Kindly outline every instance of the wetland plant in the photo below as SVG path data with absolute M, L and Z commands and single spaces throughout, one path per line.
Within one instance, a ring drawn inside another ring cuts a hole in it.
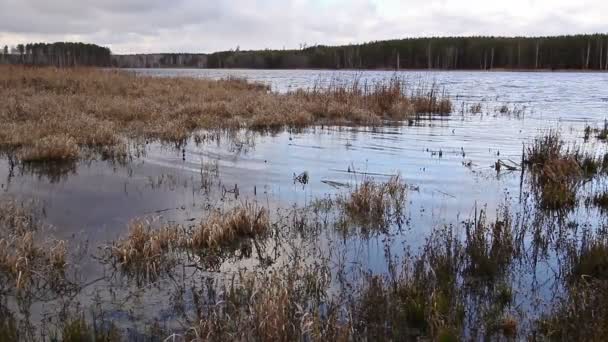
M 182 243 L 183 235 L 180 227 L 174 226 L 163 226 L 156 228 L 150 220 L 139 219 L 129 223 L 128 228 L 128 236 L 124 239 L 115 242 L 106 249 L 109 250 L 109 258 L 115 266 L 119 266 L 122 271 L 128 275 L 134 276 L 139 279 L 141 275 L 146 279 L 151 280 L 157 278 L 161 272 L 169 269 L 174 265 L 175 261 L 174 257 Z
M 66 276 L 67 264 L 67 251 L 66 242 L 61 240 L 44 240 L 38 234 L 41 228 L 29 209 L 18 204 L 12 200 L 3 200 L 0 204 L 0 293 L 14 294 L 20 297 L 26 298 L 34 295 L 43 296 L 47 294 L 68 291 L 71 285 Z
M 391 219 L 400 217 L 405 203 L 407 192 L 407 186 L 400 176 L 393 176 L 386 182 L 382 183 L 376 182 L 371 179 L 366 179 L 361 183 L 352 191 L 348 193 L 339 200 L 347 219 L 353 223 L 360 225 L 365 229 L 377 230 L 381 231 L 386 229 Z
M 536 328 L 538 335 L 546 337 L 552 340 L 576 340 L 603 341 L 608 335 L 608 244 L 605 236 L 600 234 L 585 238 L 580 247 L 572 246 L 570 252 L 569 261 L 565 279 L 565 293 L 560 297 L 550 313 L 543 316 L 536 324 Z
M 466 238 L 465 245 L 466 274 L 473 279 L 492 282 L 497 279 L 506 272 L 511 262 L 515 252 L 513 235 L 510 215 L 506 210 L 501 217 L 494 222 L 487 222 L 485 211 L 483 209 L 478 216 L 472 221 L 465 223 Z
M 119 240 L 104 248 L 103 261 L 122 271 L 126 275 L 137 280 L 138 284 L 154 280 L 170 271 L 183 258 L 187 257 L 189 253 L 205 256 L 222 254 L 226 250 L 236 250 L 240 242 L 261 237 L 268 233 L 271 227 L 267 209 L 251 204 L 246 204 L 225 212 L 215 210 L 205 219 L 190 227 L 175 225 L 154 224 L 151 220 L 140 219 L 132 221 L 128 226 L 129 232 L 127 237 Z
M 235 208 L 226 213 L 215 211 L 205 220 L 195 226 L 187 243 L 191 249 L 196 250 L 214 249 L 228 246 L 245 239 L 252 239 L 259 236 L 263 236 L 269 232 L 271 226 L 267 209 L 253 204 L 245 204 L 245 205 Z
M 604 211 L 608 211 L 608 190 L 605 190 L 601 192 L 594 195 L 591 199 L 591 203 L 595 206 L 599 208 Z
M 532 145 L 528 147 L 524 162 L 528 166 L 527 170 L 531 173 L 532 189 L 537 198 L 539 206 L 543 209 L 556 211 L 573 209 L 577 203 L 577 191 L 584 182 L 591 179 L 604 172 L 606 157 L 601 158 L 582 152 L 576 148 L 567 148 L 558 132 L 551 131 L 545 135 L 535 139 Z
M 406 81 L 396 78 L 390 81 L 363 85 L 356 81 L 350 87 L 336 83 L 332 86 L 295 91 L 284 94 L 269 91 L 268 86 L 239 79 L 207 80 L 191 78 L 166 78 L 139 76 L 128 72 L 78 68 L 66 69 L 0 66 L 0 98 L 8 100 L 0 102 L 0 150 L 15 155 L 21 162 L 71 160 L 99 155 L 104 159 L 125 158 L 127 140 L 132 139 L 182 142 L 203 129 L 244 129 L 270 131 L 293 127 L 300 128 L 316 125 L 358 125 L 375 126 L 387 124 L 390 119 L 395 125 L 416 118 L 420 114 L 450 115 L 452 108 L 451 100 L 437 85 L 410 91 Z

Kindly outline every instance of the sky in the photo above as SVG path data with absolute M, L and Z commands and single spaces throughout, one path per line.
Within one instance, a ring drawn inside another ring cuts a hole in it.
M 195 0 L 0 0 L 0 46 L 32 42 L 79 41 L 110 47 L 114 53 L 192 52 L 204 53 L 233 49 L 266 49 L 298 48 L 304 44 L 308 46 L 319 44 L 334 45 L 410 37 L 474 35 L 530 36 L 587 33 L 608 33 L 608 21 L 604 19 L 608 10 L 608 0 L 514 0 L 502 1 L 480 0 Z

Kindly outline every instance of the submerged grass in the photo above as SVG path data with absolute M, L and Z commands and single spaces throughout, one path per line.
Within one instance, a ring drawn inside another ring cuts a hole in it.
M 376 231 L 381 231 L 386 230 L 392 218 L 397 218 L 401 215 L 403 207 L 405 203 L 407 191 L 407 186 L 400 176 L 393 176 L 386 182 L 376 182 L 371 179 L 366 179 L 353 190 L 342 197 L 338 201 L 343 208 L 347 219 L 351 222 L 358 225 L 367 230 Z
M 537 323 L 537 329 L 540 335 L 547 337 L 552 340 L 573 340 L 604 341 L 608 335 L 608 241 L 604 235 L 600 235 L 589 237 L 583 241 L 580 247 L 571 247 L 569 261 L 565 281 L 565 294 L 558 301 L 551 312 L 540 319 Z
M 193 290 L 196 317 L 188 334 L 197 341 L 218 340 L 270 340 L 285 341 L 302 340 L 311 341 L 394 340 L 398 341 L 419 340 L 455 341 L 470 338 L 490 339 L 498 337 L 517 338 L 518 322 L 508 311 L 512 298 L 512 290 L 506 286 L 489 286 L 476 297 L 467 290 L 480 287 L 481 282 L 473 282 L 467 279 L 479 277 L 483 273 L 493 273 L 492 267 L 499 269 L 507 267 L 512 260 L 505 254 L 513 248 L 508 245 L 503 248 L 501 244 L 509 241 L 507 230 L 512 228 L 509 220 L 503 218 L 492 225 L 480 219 L 478 224 L 489 229 L 477 229 L 477 237 L 461 240 L 453 226 L 435 229 L 419 255 L 405 255 L 402 260 L 391 259 L 388 274 L 378 275 L 362 270 L 349 275 L 338 271 L 337 280 L 332 276 L 331 261 L 322 259 L 308 260 L 308 255 L 291 258 L 276 269 L 267 271 L 240 272 L 218 288 Z M 488 266 L 484 272 L 470 272 L 469 264 L 485 259 Z M 484 327 L 474 335 L 466 328 L 469 324 L 476 328 Z
M 507 269 L 510 265 L 515 251 L 514 242 L 514 238 L 512 230 L 511 218 L 508 212 L 504 212 L 502 218 L 490 223 L 486 217 L 485 211 L 481 211 L 480 215 L 473 220 L 465 223 L 466 233 L 466 245 L 465 252 L 467 264 L 466 269 L 466 274 L 476 280 L 487 281 L 493 281 L 504 275 Z
M 577 147 L 567 148 L 560 135 L 557 131 L 551 131 L 536 139 L 528 148 L 524 161 L 532 175 L 532 190 L 536 195 L 540 208 L 555 211 L 572 210 L 577 204 L 577 192 L 583 182 L 589 180 L 606 171 L 606 156 L 600 157 L 582 152 Z
M 270 223 L 267 209 L 250 204 L 245 204 L 226 213 L 215 211 L 205 220 L 195 227 L 191 237 L 188 242 L 189 247 L 195 250 L 224 247 L 228 246 L 241 239 L 254 238 L 265 235 L 270 229 Z
M 199 255 L 214 255 L 221 254 L 224 249 L 237 249 L 240 242 L 265 236 L 271 228 L 267 209 L 251 204 L 245 204 L 226 212 L 214 211 L 205 219 L 191 227 L 157 224 L 150 220 L 141 219 L 130 222 L 128 236 L 115 242 L 105 248 L 104 260 L 118 268 L 126 275 L 135 279 L 140 283 L 154 280 L 170 270 L 178 262 L 178 258 L 188 253 Z
M 62 292 L 69 285 L 66 278 L 67 258 L 66 242 L 61 240 L 44 241 L 37 234 L 40 228 L 30 209 L 12 200 L 0 200 L 0 290 L 4 293 L 27 297 L 34 294 L 41 296 L 49 291 L 56 292 Z
M 168 270 L 174 263 L 173 255 L 181 243 L 182 236 L 179 227 L 171 226 L 163 226 L 159 228 L 155 228 L 150 220 L 135 220 L 128 225 L 129 233 L 126 239 L 115 242 L 110 248 L 110 257 L 115 265 L 119 265 L 123 272 L 129 275 L 137 277 L 142 276 L 146 279 L 154 279 L 159 276 L 160 272 Z
M 125 138 L 157 139 L 175 141 L 184 140 L 197 130 L 223 128 L 280 129 L 286 127 L 304 127 L 314 125 L 381 125 L 387 120 L 407 120 L 424 113 L 447 115 L 451 112 L 451 101 L 435 85 L 426 90 L 409 91 L 406 81 L 394 79 L 387 83 L 345 86 L 337 84 L 327 87 L 296 91 L 285 94 L 272 93 L 267 86 L 238 79 L 208 80 L 189 78 L 159 78 L 140 76 L 125 72 L 91 69 L 28 68 L 11 66 L 0 66 L 0 97 L 6 100 L 0 102 L 0 148 L 14 154 L 23 161 L 44 161 L 82 158 L 83 150 L 97 151 L 103 155 L 119 157 L 126 153 Z
M 586 125 L 584 129 L 584 141 L 588 141 L 592 134 L 594 135 L 597 140 L 603 141 L 607 141 L 608 139 L 608 120 L 604 120 L 603 126 L 600 128 L 593 128 L 589 125 Z

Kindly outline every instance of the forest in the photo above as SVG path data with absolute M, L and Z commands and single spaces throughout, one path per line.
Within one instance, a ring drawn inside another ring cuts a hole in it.
M 299 50 L 228 51 L 211 54 L 208 59 L 208 68 L 308 68 L 331 69 L 464 69 L 479 70 L 502 69 L 561 69 L 608 70 L 608 35 L 604 34 L 587 35 L 544 37 L 462 37 L 416 38 L 372 42 L 361 44 L 330 47 L 326 46 L 305 47 Z
M 608 70 L 608 34 L 543 37 L 446 37 L 398 39 L 339 46 L 303 46 L 299 49 L 283 50 L 262 50 L 242 51 L 238 49 L 207 54 L 174 53 L 160 54 L 112 55 L 110 49 L 93 44 L 73 43 L 42 43 L 19 45 L 10 49 L 5 46 L 0 57 L 0 63 L 38 65 L 52 65 L 60 67 L 83 66 L 107 66 L 137 68 L 172 68 L 176 67 L 207 68 L 297 69 L 432 69 L 455 70 L 498 70 L 502 69 L 517 70 Z
M 21 44 L 9 49 L 8 45 L 5 45 L 0 56 L 0 63 L 9 64 L 42 65 L 50 65 L 60 67 L 91 66 L 101 66 L 103 67 L 111 65 L 111 52 L 109 48 L 103 47 L 93 44 L 89 44 L 73 42 L 58 42 L 54 43 L 37 43 Z

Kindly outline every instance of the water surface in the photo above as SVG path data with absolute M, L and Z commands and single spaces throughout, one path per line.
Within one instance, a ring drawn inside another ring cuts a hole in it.
M 451 116 L 420 121 L 410 126 L 372 128 L 332 127 L 315 127 L 296 132 L 286 131 L 274 134 L 263 134 L 247 132 L 213 133 L 214 139 L 198 144 L 192 139 L 182 146 L 153 143 L 146 146 L 144 153 L 125 165 L 101 161 L 79 162 L 58 175 L 50 175 L 44 171 L 10 167 L 6 159 L 0 162 L 0 182 L 4 193 L 23 198 L 36 198 L 43 205 L 46 221 L 56 227 L 55 236 L 79 244 L 86 242 L 92 249 L 125 235 L 127 223 L 134 218 L 156 216 L 167 222 L 191 222 L 199 219 L 212 208 L 254 201 L 274 208 L 306 205 L 316 198 L 338 193 L 368 177 L 382 181 L 399 174 L 409 184 L 407 214 L 409 231 L 394 238 L 391 243 L 399 248 L 405 245 L 416 248 L 422 245 L 433 227 L 462 221 L 473 216 L 477 209 L 487 207 L 490 217 L 502 203 L 516 204 L 526 202 L 519 172 L 496 172 L 494 165 L 498 158 L 515 164 L 521 162 L 523 146 L 548 129 L 559 129 L 566 140 L 580 143 L 585 149 L 604 149 L 603 143 L 593 141 L 582 145 L 583 128 L 587 123 L 598 128 L 608 116 L 608 73 L 459 72 L 406 72 L 356 71 L 135 69 L 138 74 L 167 77 L 182 76 L 216 79 L 237 76 L 271 85 L 272 89 L 280 92 L 338 82 L 372 82 L 397 76 L 411 81 L 412 86 L 435 83 L 443 87 L 453 100 L 455 109 Z M 352 259 L 379 273 L 386 271 L 385 246 L 379 239 L 344 241 L 344 246 Z M 101 269 L 94 259 L 82 259 L 83 273 L 87 279 L 95 279 Z M 548 266 L 534 271 L 542 279 L 550 279 L 552 262 L 548 261 Z M 310 178 L 309 184 L 299 184 L 293 177 L 307 171 Z M 524 293 L 534 275 L 526 274 L 520 287 Z M 471 113 L 470 106 L 481 104 L 482 113 Z M 547 298 L 552 284 L 546 282 L 545 288 Z

